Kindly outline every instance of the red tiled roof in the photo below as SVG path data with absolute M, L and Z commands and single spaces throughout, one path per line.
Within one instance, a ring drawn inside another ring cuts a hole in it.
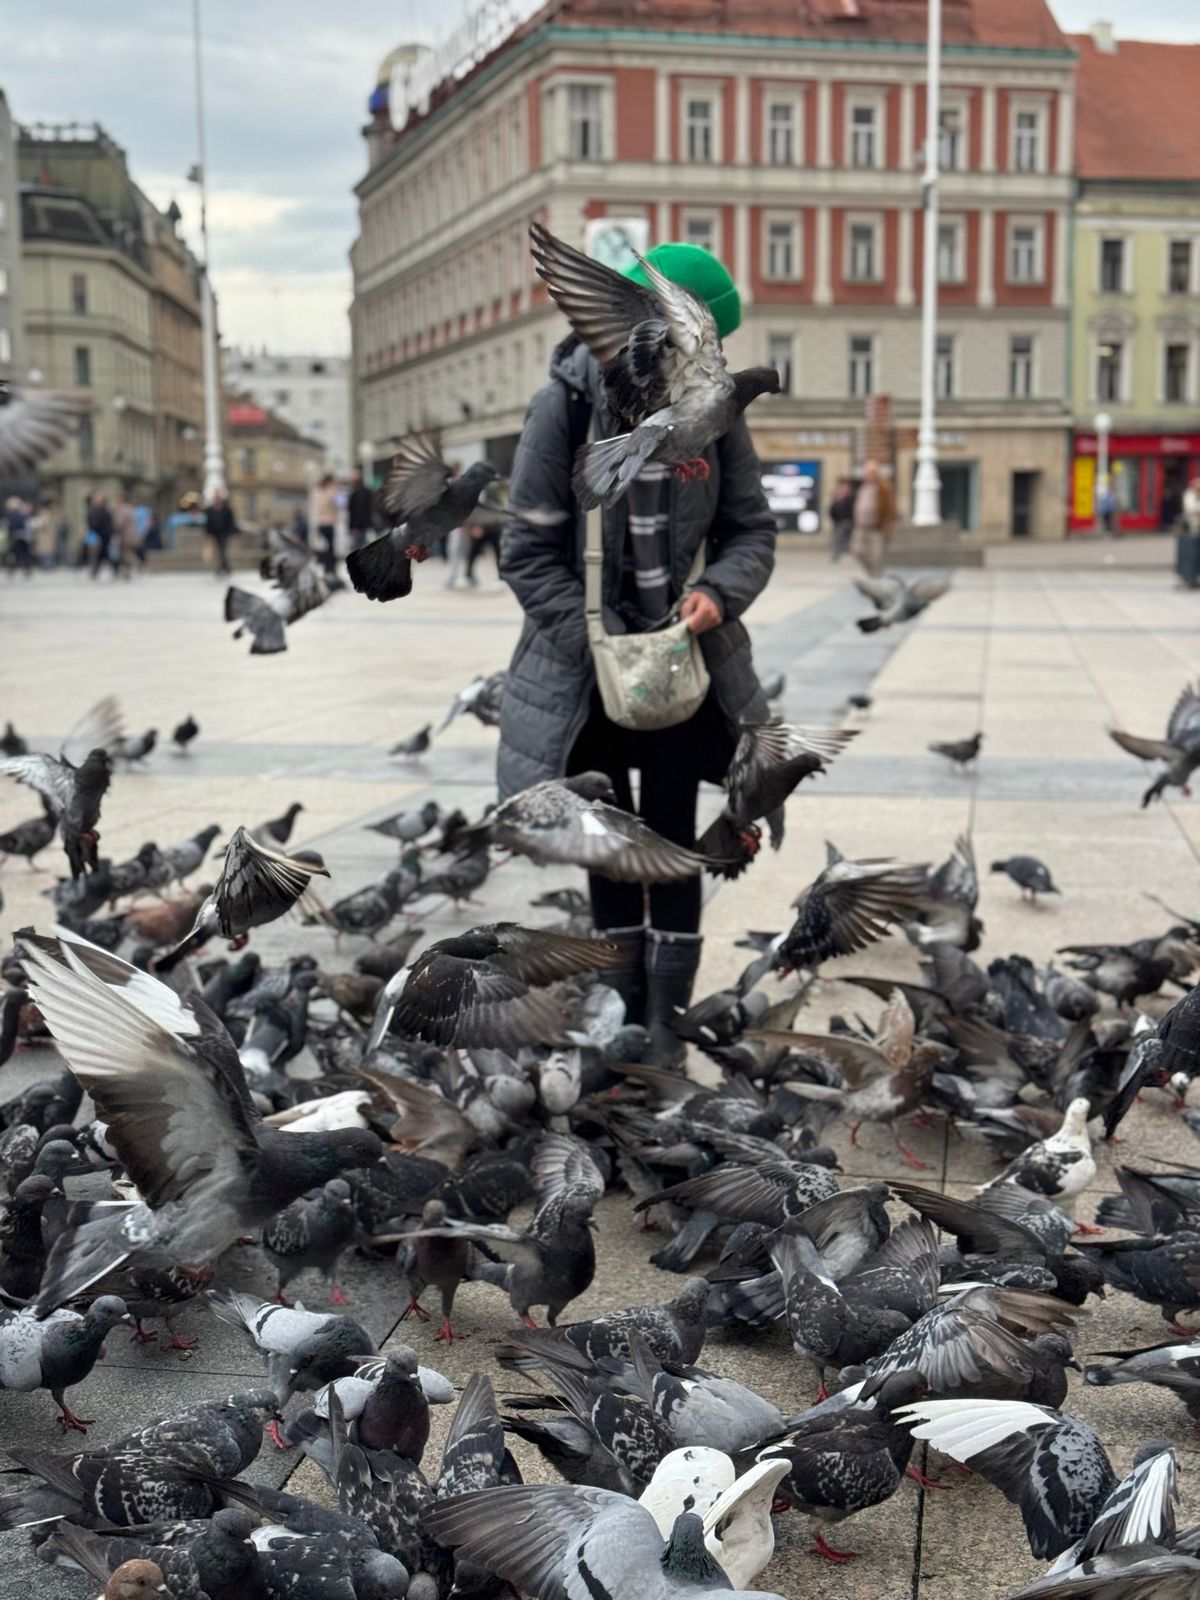
M 1076 165 L 1080 178 L 1185 181 L 1200 180 L 1200 97 L 1195 89 L 1200 66 L 1200 46 L 1119 40 L 1112 54 L 1098 51 L 1089 35 L 1070 36 L 1079 56 L 1076 104 Z

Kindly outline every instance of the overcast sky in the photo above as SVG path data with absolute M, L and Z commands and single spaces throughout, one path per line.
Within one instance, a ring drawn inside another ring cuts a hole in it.
M 350 292 L 347 254 L 356 227 L 353 183 L 362 175 L 365 149 L 359 132 L 379 62 L 391 47 L 407 40 L 440 37 L 463 18 L 465 0 L 343 0 L 339 7 L 317 0 L 203 0 L 211 237 L 214 274 L 225 340 L 291 351 L 342 352 L 350 346 L 346 314 Z M 126 149 L 135 178 L 158 204 L 178 199 L 190 240 L 196 244 L 195 192 L 184 176 L 196 157 L 190 4 L 180 0 L 5 0 L 0 5 L 0 80 L 18 120 L 99 120 Z M 1200 7 L 1195 0 L 1057 0 L 1055 11 L 1064 27 L 1078 32 L 1099 14 L 1112 18 L 1119 35 L 1200 43 Z

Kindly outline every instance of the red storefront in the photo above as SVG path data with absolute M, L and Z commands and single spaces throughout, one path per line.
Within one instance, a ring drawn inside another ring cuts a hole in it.
M 1200 433 L 1124 434 L 1114 432 L 1109 437 L 1109 472 L 1118 500 L 1118 523 L 1121 532 L 1159 531 L 1164 525 L 1164 500 L 1171 500 L 1177 513 L 1183 490 L 1191 479 L 1200 475 Z M 1095 501 L 1097 489 L 1097 439 L 1095 433 L 1076 433 L 1073 449 L 1068 527 L 1071 532 L 1093 531 L 1096 523 Z

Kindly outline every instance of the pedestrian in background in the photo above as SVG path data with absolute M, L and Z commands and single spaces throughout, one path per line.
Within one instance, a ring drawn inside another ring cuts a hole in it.
M 216 576 L 230 576 L 232 571 L 228 558 L 228 544 L 231 537 L 238 531 L 233 512 L 223 489 L 217 487 L 205 514 L 205 525 L 208 536 L 212 539 L 216 556 Z
M 326 473 L 312 491 L 311 502 L 311 522 L 316 527 L 318 536 L 318 555 L 326 571 L 332 573 L 336 564 L 336 529 L 338 513 L 337 484 L 332 474 Z
M 144 565 L 144 557 L 141 550 L 141 539 L 136 511 L 126 492 L 122 490 L 117 493 L 113 521 L 113 535 L 111 553 L 115 574 L 124 576 L 127 580 L 131 578 L 134 561 Z
M 849 550 L 854 521 L 855 489 L 850 479 L 843 477 L 836 481 L 833 497 L 829 504 L 828 513 L 832 526 L 831 558 L 836 563 Z
M 293 514 L 291 533 L 292 538 L 297 542 L 307 546 L 309 541 L 309 524 L 307 516 L 302 508 L 297 507 Z
M 1118 530 L 1118 502 L 1116 492 L 1111 480 L 1106 478 L 1103 482 L 1097 500 L 1097 505 L 1102 531 L 1106 537 L 1114 537 Z
M 70 557 L 71 523 L 64 510 L 57 518 L 55 525 L 55 563 L 59 568 L 69 565 Z
M 881 473 L 878 463 L 872 459 L 864 464 L 863 479 L 854 498 L 851 549 L 869 575 L 875 577 L 882 573 L 893 524 L 894 504 L 891 489 Z
M 90 575 L 93 580 L 98 579 L 101 564 L 112 564 L 111 546 L 114 532 L 114 520 L 104 492 L 96 491 L 90 499 L 88 514 L 87 533 L 85 539 L 90 565 Z
M 18 496 L 9 496 L 5 506 L 5 517 L 7 536 L 7 556 L 6 563 L 10 578 L 14 571 L 22 571 L 28 579 L 33 573 L 33 530 L 31 524 L 31 507 Z
M 497 523 L 476 521 L 468 525 L 467 530 L 469 541 L 466 569 L 466 583 L 472 587 L 477 586 L 478 580 L 474 574 L 475 563 L 483 550 L 490 549 L 494 556 L 498 577 L 500 573 L 500 529 Z
M 1176 571 L 1182 587 L 1191 588 L 1200 587 L 1200 475 L 1191 480 L 1183 492 L 1181 506 L 1182 524 L 1177 541 L 1176 556 Z
M 374 493 L 365 483 L 363 471 L 358 467 L 352 471 L 347 509 L 350 550 L 358 550 L 366 542 L 374 526 Z

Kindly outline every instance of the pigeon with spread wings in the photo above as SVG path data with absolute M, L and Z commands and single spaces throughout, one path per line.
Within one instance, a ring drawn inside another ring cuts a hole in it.
M 113 754 L 124 740 L 120 710 L 114 697 L 105 698 L 79 721 L 64 741 L 58 757 L 43 753 L 25 754 L 0 761 L 0 771 L 35 790 L 55 816 L 73 880 L 97 868 L 99 834 L 97 830 L 103 798 L 111 780 Z
M 631 431 L 583 446 L 576 460 L 573 488 L 580 507 L 614 503 L 650 461 L 673 465 L 681 477 L 710 474 L 704 451 L 727 431 L 758 394 L 779 392 L 781 378 L 772 368 L 751 368 L 733 375 L 728 371 L 712 313 L 703 301 L 638 257 L 650 285 L 646 288 L 576 250 L 535 222 L 529 230 L 535 267 L 554 300 L 604 369 L 605 386 L 616 413 L 631 425 Z
M 781 970 L 813 966 L 833 956 L 852 953 L 882 937 L 894 922 L 905 920 L 919 912 L 929 866 L 907 866 L 888 859 L 848 860 L 832 849 L 830 863 L 793 903 L 798 911 L 797 919 L 773 955 L 776 966 Z
M 876 608 L 875 613 L 858 621 L 857 626 L 864 633 L 873 633 L 913 619 L 949 590 L 949 582 L 925 575 L 910 583 L 894 573 L 880 578 L 857 575 L 854 581 L 857 588 Z
M 313 876 L 330 876 L 319 854 L 311 850 L 287 856 L 256 843 L 240 825 L 231 837 L 216 886 L 200 908 L 193 927 L 183 940 L 156 962 L 156 971 L 167 971 L 217 933 L 234 941 L 234 948 L 240 948 L 251 929 L 269 923 L 289 911 L 304 894 Z
M 0 479 L 17 478 L 32 470 L 45 457 L 60 446 L 90 408 L 90 398 L 61 392 L 16 387 L 0 379 Z
M 254 638 L 249 654 L 272 654 L 287 651 L 287 627 L 323 605 L 341 581 L 329 578 L 309 547 L 278 533 L 271 533 L 271 549 L 261 562 L 260 575 L 275 586 L 267 595 L 255 594 L 235 586 L 228 587 L 225 598 L 225 620 L 239 623 L 232 637 L 239 640 L 248 628 Z
M 154 977 L 97 948 L 70 938 L 43 938 L 26 931 L 19 940 L 29 988 L 65 1060 L 106 1125 L 106 1137 L 141 1196 L 141 1202 L 106 1208 L 101 1216 L 63 1231 L 52 1249 L 37 1305 L 42 1314 L 82 1293 L 123 1262 L 149 1251 L 170 1257 L 185 1274 L 199 1272 L 241 1236 L 256 1231 L 293 1200 L 349 1169 L 371 1164 L 382 1152 L 376 1135 L 361 1129 L 298 1134 L 266 1127 L 254 1110 L 234 1044 L 199 997 L 181 998 Z
M 1116 729 L 1109 729 L 1110 736 L 1118 746 L 1140 760 L 1165 762 L 1164 769 L 1144 793 L 1141 802 L 1142 809 L 1163 795 L 1168 786 L 1179 787 L 1185 796 L 1190 796 L 1190 776 L 1200 764 L 1200 685 L 1194 687 L 1188 684 L 1181 692 L 1169 716 L 1165 737 L 1161 739 L 1144 738 Z

